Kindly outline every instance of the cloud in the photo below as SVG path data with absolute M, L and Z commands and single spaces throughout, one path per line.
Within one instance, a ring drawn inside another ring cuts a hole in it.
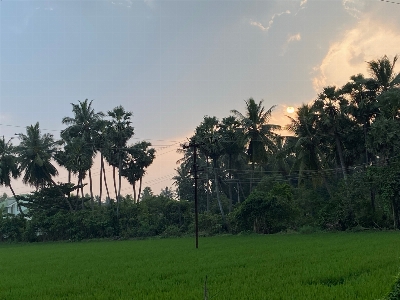
M 353 17 L 359 19 L 363 12 L 365 5 L 365 1 L 359 0 L 342 0 L 342 5 L 346 12 L 352 16 Z
M 294 35 L 288 37 L 287 42 L 288 43 L 295 41 L 299 41 L 301 40 L 301 36 L 300 33 L 298 33 Z
M 278 13 L 274 14 L 269 21 L 267 26 L 264 26 L 262 23 L 250 20 L 249 24 L 253 26 L 255 26 L 259 28 L 263 31 L 268 31 L 272 27 L 275 18 L 280 16 L 284 14 L 288 14 L 292 13 L 288 10 L 285 11 L 280 13 Z
M 300 41 L 301 39 L 301 35 L 302 34 L 298 33 L 294 35 L 289 35 L 285 43 L 282 47 L 282 51 L 280 55 L 281 56 L 283 56 L 286 52 L 290 43 Z
M 326 55 L 320 64 L 314 68 L 314 75 L 312 79 L 314 88 L 316 92 L 320 92 L 322 88 L 328 85 L 332 85 L 341 86 L 347 82 L 351 76 L 361 73 L 369 77 L 366 62 L 375 59 L 379 58 L 386 54 L 391 58 L 397 54 L 400 41 L 400 34 L 390 26 L 379 23 L 370 19 L 366 19 L 358 23 L 355 28 L 348 30 L 340 40 L 332 43 Z
M 112 1 L 111 2 L 110 0 L 111 4 L 116 5 L 125 6 L 123 7 L 131 8 L 132 4 L 132 0 L 126 0 L 118 1 L 116 0 L 116 2 Z
M 260 22 L 250 21 L 250 25 L 258 27 L 263 31 L 268 31 L 269 29 L 269 27 L 264 27 Z

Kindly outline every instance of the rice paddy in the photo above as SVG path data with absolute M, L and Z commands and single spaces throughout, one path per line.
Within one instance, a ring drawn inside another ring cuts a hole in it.
M 0 299 L 204 299 L 205 292 L 210 299 L 380 299 L 390 290 L 400 266 L 400 232 L 362 232 L 357 233 L 323 233 L 306 235 L 294 234 L 226 236 L 199 238 L 199 249 L 194 249 L 194 238 L 160 239 L 116 241 L 95 241 L 70 243 L 0 244 Z

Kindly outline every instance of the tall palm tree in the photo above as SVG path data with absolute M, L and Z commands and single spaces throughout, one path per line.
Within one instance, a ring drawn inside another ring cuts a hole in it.
M 57 149 L 57 145 L 51 134 L 41 134 L 39 127 L 38 121 L 35 125 L 28 126 L 26 129 L 26 134 L 19 133 L 20 144 L 16 148 L 20 170 L 24 172 L 23 181 L 26 184 L 33 186 L 37 189 L 45 186 L 49 184 L 53 184 L 56 185 L 52 177 L 58 175 L 57 169 L 51 161 Z
M 267 110 L 264 108 L 262 99 L 257 105 L 253 98 L 249 98 L 249 100 L 245 100 L 246 106 L 246 112 L 243 114 L 236 110 L 231 111 L 239 120 L 244 128 L 244 132 L 247 142 L 247 154 L 252 166 L 253 173 L 250 182 L 250 192 L 252 189 L 252 179 L 254 175 L 255 164 L 263 164 L 267 162 L 269 154 L 273 153 L 275 148 L 275 140 L 278 135 L 272 131 L 281 128 L 277 125 L 269 124 L 272 112 L 275 106 L 273 106 Z
M 18 198 L 11 184 L 11 178 L 15 179 L 19 177 L 20 173 L 18 168 L 17 159 L 14 152 L 15 152 L 14 148 L 11 143 L 11 139 L 7 142 L 5 142 L 4 137 L 0 141 L 0 186 L 4 186 L 9 187 L 17 203 L 18 208 L 22 216 L 24 215 L 21 208 Z
M 341 88 L 341 93 L 349 102 L 348 106 L 344 108 L 345 112 L 349 114 L 362 129 L 364 138 L 363 145 L 365 156 L 364 160 L 367 165 L 372 158 L 366 146 L 367 136 L 373 121 L 380 112 L 377 97 L 379 91 L 380 85 L 378 81 L 372 78 L 366 78 L 361 74 L 353 76 L 351 76 L 350 81 Z
M 107 126 L 111 123 L 107 120 L 103 120 L 98 122 L 99 128 L 99 133 L 96 138 L 96 148 L 100 153 L 100 186 L 100 190 L 98 204 L 101 205 L 102 198 L 103 178 L 107 194 L 107 197 L 110 199 L 109 189 L 108 188 L 105 170 L 104 160 L 104 156 L 109 152 L 107 152 L 110 146 L 110 144 L 107 137 Z
M 199 150 L 207 157 L 212 160 L 212 168 L 214 176 L 214 186 L 217 200 L 224 223 L 226 224 L 225 215 L 220 197 L 220 191 L 218 174 L 219 164 L 219 159 L 223 153 L 223 148 L 221 142 L 221 136 L 219 130 L 219 120 L 215 117 L 205 116 L 203 121 L 200 125 L 196 127 L 196 131 L 194 136 L 192 138 L 192 142 L 200 144 Z
M 381 86 L 383 91 L 385 91 L 394 86 L 400 84 L 400 74 L 394 73 L 394 68 L 396 63 L 398 59 L 397 55 L 394 57 L 392 63 L 389 59 L 385 54 L 382 58 L 376 60 L 372 60 L 367 62 L 369 71 L 373 78 L 379 82 Z
M 221 139 L 220 141 L 223 148 L 222 161 L 225 162 L 228 180 L 229 207 L 229 212 L 231 212 L 233 203 L 232 183 L 234 182 L 234 166 L 237 167 L 239 159 L 244 156 L 242 155 L 245 151 L 245 137 L 242 130 L 241 125 L 237 118 L 233 116 L 228 116 L 230 117 L 223 118 L 219 125 L 219 132 Z
M 142 183 L 143 177 L 147 171 L 145 169 L 150 166 L 153 161 L 155 157 L 155 149 L 153 148 L 148 149 L 151 145 L 151 143 L 144 141 L 137 143 L 134 145 L 127 148 L 127 154 L 125 157 L 123 164 L 122 174 L 128 181 L 132 185 L 134 194 L 134 201 L 139 202 L 141 193 Z M 136 191 L 136 182 L 139 181 L 139 185 L 138 194 Z
M 83 181 L 86 177 L 88 169 L 89 171 L 93 164 L 93 159 L 94 153 L 91 147 L 87 147 L 87 145 L 84 139 L 80 137 L 74 137 L 70 138 L 64 147 L 66 153 L 68 153 L 69 161 L 68 160 L 70 170 L 73 174 L 78 175 L 78 184 L 80 187 L 81 193 L 81 197 L 84 198 L 83 187 Z
M 330 87 L 325 87 L 322 93 L 319 94 L 317 100 L 314 102 L 313 107 L 317 114 L 319 120 L 318 125 L 320 128 L 320 134 L 327 135 L 327 138 L 332 137 L 334 141 L 335 146 L 339 159 L 339 161 L 343 175 L 344 180 L 347 181 L 347 171 L 344 158 L 343 143 L 341 134 L 350 122 L 343 110 L 343 106 L 348 106 L 348 101 L 341 96 L 341 91 L 336 89 L 336 87 L 332 86 Z
M 299 173 L 298 182 L 300 186 L 304 182 L 305 172 L 310 171 L 315 186 L 322 178 L 329 192 L 329 189 L 325 177 L 322 171 L 326 163 L 326 159 L 324 153 L 320 150 L 321 138 L 318 132 L 317 127 L 318 117 L 310 105 L 304 104 L 297 109 L 296 116 L 293 118 L 288 116 L 291 122 L 285 128 L 295 135 L 295 139 L 290 139 L 287 151 L 293 151 L 296 158 L 296 163 L 292 166 L 292 170 L 297 169 Z
M 69 126 L 61 132 L 61 136 L 66 140 L 73 138 L 80 138 L 84 141 L 85 145 L 90 151 L 86 151 L 81 153 L 87 153 L 88 155 L 87 159 L 93 160 L 93 156 L 94 157 L 97 150 L 96 147 L 96 139 L 99 134 L 99 132 L 101 125 L 101 121 L 105 114 L 101 112 L 96 113 L 92 107 L 93 100 L 90 101 L 87 99 L 82 102 L 78 100 L 78 104 L 71 103 L 74 116 L 72 117 L 64 117 L 61 122 Z M 93 193 L 92 188 L 91 167 L 93 163 L 91 162 L 89 169 L 86 170 L 89 171 L 89 183 L 92 202 L 93 204 Z
M 127 143 L 134 134 L 134 127 L 131 126 L 131 122 L 132 112 L 127 111 L 121 106 L 116 106 L 113 110 L 106 112 L 111 119 L 108 127 L 107 128 L 107 137 L 111 147 L 110 148 L 106 156 L 106 159 L 110 165 L 112 165 L 113 169 L 114 187 L 116 195 L 117 201 L 117 215 L 119 215 L 120 192 L 121 190 L 122 165 L 126 152 Z M 119 180 L 118 193 L 116 186 L 115 169 L 118 168 L 118 174 Z

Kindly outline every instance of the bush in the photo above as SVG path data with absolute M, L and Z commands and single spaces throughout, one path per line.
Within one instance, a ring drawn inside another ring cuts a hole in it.
M 320 228 L 309 225 L 305 225 L 299 228 L 299 233 L 304 234 L 311 234 L 319 231 L 319 229 Z
M 163 237 L 178 237 L 182 236 L 182 233 L 179 227 L 175 225 L 169 225 L 162 234 Z

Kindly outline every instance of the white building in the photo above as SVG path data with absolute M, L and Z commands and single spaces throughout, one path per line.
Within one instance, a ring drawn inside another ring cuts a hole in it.
M 3 215 L 9 214 L 16 215 L 20 214 L 16 200 L 15 201 L 14 197 L 10 197 L 1 202 L 0 203 L 0 208 L 2 211 Z M 24 213 L 27 211 L 27 208 L 22 205 L 21 204 L 21 208 Z M 20 201 L 20 203 L 23 203 L 23 201 Z

